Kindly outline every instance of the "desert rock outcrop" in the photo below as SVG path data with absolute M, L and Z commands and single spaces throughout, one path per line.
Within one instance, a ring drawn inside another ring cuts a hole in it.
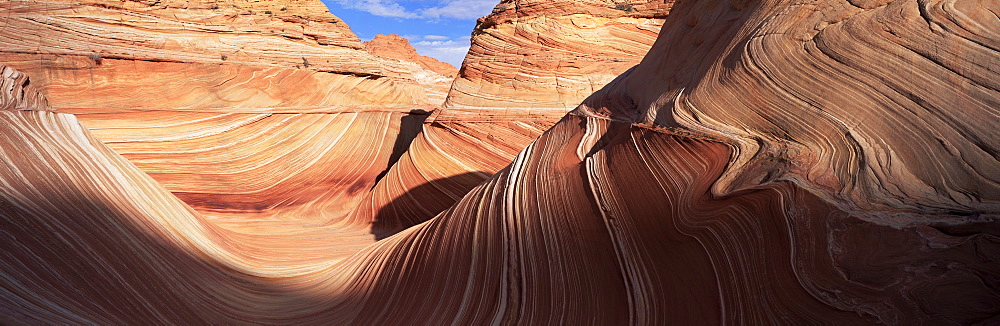
M 444 101 L 455 77 L 459 73 L 457 69 L 449 64 L 441 62 L 433 58 L 419 55 L 407 39 L 395 34 L 385 35 L 379 34 L 369 41 L 363 42 L 369 53 L 384 58 L 400 60 L 402 64 L 415 64 L 419 67 L 412 72 L 417 81 L 423 85 L 431 104 L 441 105 Z
M 652 45 L 673 1 L 550 1 L 512 0 L 499 3 L 491 15 L 480 19 L 472 38 L 472 45 L 443 108 L 429 118 L 412 146 L 354 215 L 355 219 L 365 220 L 377 215 L 375 229 L 386 227 L 393 229 L 413 224 L 399 221 L 421 221 L 435 215 L 430 207 L 448 207 L 456 194 L 465 193 L 475 184 L 474 180 L 496 172 L 511 162 L 517 153 L 586 97 L 638 63 Z M 417 200 L 404 192 L 428 183 L 437 185 L 422 194 L 440 191 L 434 200 Z M 453 179 L 465 182 L 438 182 Z
M 8 248 L 0 262 L 0 309 L 3 322 L 51 323 L 480 324 L 994 324 L 999 322 L 1000 220 L 996 124 L 1000 126 L 996 6 L 989 2 L 884 1 L 843 3 L 831 0 L 804 5 L 788 1 L 679 1 L 671 10 L 653 47 L 642 62 L 590 97 L 521 150 L 511 162 L 429 221 L 391 221 L 390 225 L 417 224 L 347 254 L 337 250 L 336 224 L 305 225 L 263 238 L 224 225 L 193 210 L 89 134 L 71 115 L 44 111 L 0 111 L 0 246 Z M 440 146 L 486 129 L 468 128 L 447 139 L 423 134 L 411 146 Z M 440 192 L 481 174 L 469 165 L 470 174 L 430 186 Z M 407 180 L 415 173 L 398 163 L 381 178 Z
M 425 104 L 427 100 L 408 67 L 393 61 L 383 61 L 367 53 L 360 41 L 341 20 L 327 12 L 320 1 L 166 1 L 153 3 L 145 1 L 7 1 L 0 5 L 5 24 L 0 31 L 0 61 L 33 77 L 37 87 L 47 94 L 53 105 L 60 108 L 142 109 L 279 108 L 286 111 L 304 107 L 382 104 Z
M 0 61 L 32 76 L 32 84 L 62 112 L 72 113 L 98 138 L 200 212 L 215 218 L 287 219 L 304 223 L 334 223 L 348 214 L 390 165 L 405 130 L 415 129 L 431 109 L 427 93 L 444 94 L 444 89 L 428 89 L 421 81 L 434 73 L 415 63 L 373 56 L 343 22 L 326 11 L 322 3 L 318 1 L 169 1 L 161 2 L 131 1 L 11 1 L 0 3 L 5 28 L 0 29 Z M 372 237 L 365 226 L 358 228 L 358 237 Z M 261 233 L 280 231 L 263 228 Z
M 538 111 L 545 109 L 568 111 L 589 95 L 641 60 L 655 39 L 673 1 L 595 1 L 505 0 L 496 6 L 491 15 L 481 18 L 472 36 L 472 46 L 448 99 L 448 105 L 455 108 L 532 109 Z
M 395 34 L 386 35 L 380 34 L 375 36 L 372 40 L 364 42 L 365 47 L 371 54 L 382 57 L 398 59 L 403 61 L 416 63 L 426 69 L 448 77 L 453 77 L 458 73 L 458 69 L 451 65 L 430 57 L 419 55 L 407 39 Z
M 31 86 L 28 76 L 14 69 L 4 66 L 0 66 L 0 110 L 4 111 L 17 110 L 52 110 L 47 100 L 35 87 Z

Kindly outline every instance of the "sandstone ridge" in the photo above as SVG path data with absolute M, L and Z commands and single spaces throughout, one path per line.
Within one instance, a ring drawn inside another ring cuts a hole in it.
M 892 0 L 867 3 L 770 1 L 679 1 L 671 7 L 658 36 L 643 60 L 557 118 L 525 108 L 506 112 L 483 105 L 459 113 L 435 112 L 425 124 L 420 111 L 344 111 L 321 113 L 228 113 L 217 116 L 157 116 L 138 132 L 116 134 L 118 121 L 90 132 L 71 114 L 40 110 L 0 110 L 0 232 L 0 311 L 3 324 L 599 324 L 900 324 L 987 325 L 1000 323 L 1000 200 L 997 128 L 1000 124 L 999 23 L 993 2 Z M 276 173 L 299 180 L 270 182 L 258 189 L 202 198 L 210 205 L 223 196 L 248 205 L 193 208 L 147 174 L 98 138 L 118 137 L 144 154 L 148 146 L 127 138 L 147 135 L 146 143 L 176 142 L 176 148 L 144 163 L 169 165 L 172 154 L 201 169 L 230 168 L 199 183 L 213 187 L 224 174 L 242 175 L 228 186 L 253 184 Z M 4 97 L 5 107 L 32 108 L 43 100 L 30 95 Z M 272 117 L 277 120 L 227 129 L 221 124 Z M 543 1 L 525 1 L 526 14 L 551 7 Z M 16 76 L 3 85 L 33 86 Z M 360 239 L 367 226 L 379 240 Z M 170 129 L 187 124 L 184 138 Z M 483 146 L 494 151 L 460 151 Z M 295 166 L 291 173 L 274 166 Z
M 417 63 L 424 68 L 445 76 L 453 77 L 457 74 L 458 69 L 447 63 L 441 62 L 431 57 L 419 55 L 407 39 L 395 34 L 383 35 L 385 34 L 377 34 L 372 40 L 364 42 L 365 47 L 371 53 L 378 56 L 397 59 L 409 62 Z
M 417 64 L 420 68 L 413 69 L 412 75 L 425 87 L 429 102 L 438 106 L 443 103 L 447 94 L 458 71 L 457 69 L 449 64 L 441 62 L 433 58 L 419 55 L 407 39 L 394 34 L 387 35 L 379 34 L 369 41 L 363 42 L 369 53 L 383 58 L 400 60 L 402 64 Z
M 413 67 L 395 60 L 382 60 L 368 53 L 361 42 L 340 19 L 327 12 L 319 0 L 267 1 L 105 1 L 17 1 L 0 3 L 6 27 L 0 31 L 0 61 L 31 76 L 56 107 L 67 108 L 200 110 L 214 108 L 258 110 L 272 108 L 290 111 L 320 107 L 370 105 L 419 105 L 428 103 L 422 87 L 416 80 Z

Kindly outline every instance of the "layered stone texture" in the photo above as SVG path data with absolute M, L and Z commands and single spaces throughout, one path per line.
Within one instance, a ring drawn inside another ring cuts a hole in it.
M 10 1 L 0 4 L 5 29 L 0 29 L 0 61 L 34 76 L 31 85 L 49 98 L 61 112 L 74 113 L 97 137 L 200 212 L 211 218 L 273 220 L 275 228 L 258 227 L 256 233 L 280 233 L 299 224 L 334 223 L 348 214 L 399 154 L 410 140 L 400 138 L 405 130 L 416 130 L 429 110 L 428 93 L 443 94 L 442 86 L 425 83 L 428 78 L 438 83 L 444 78 L 418 64 L 372 55 L 342 21 L 326 11 L 321 1 L 172 1 L 160 2 L 136 1 Z M 372 239 L 367 225 L 356 228 L 357 237 Z
M 687 5 L 689 12 L 673 13 L 670 28 L 650 50 L 664 55 L 648 56 L 641 65 L 586 101 L 577 114 L 628 121 L 661 128 L 682 128 L 732 144 L 736 150 L 732 163 L 712 189 L 720 196 L 785 180 L 804 186 L 847 211 L 865 212 L 868 221 L 897 227 L 919 223 L 958 223 L 993 219 L 1000 193 L 1000 167 L 997 163 L 997 130 L 991 126 L 1000 121 L 1000 85 L 995 78 L 998 60 L 995 35 L 988 26 L 1000 26 L 1000 21 L 987 17 L 994 6 L 976 2 L 932 2 L 890 1 L 841 7 L 797 7 L 784 11 L 754 3 L 728 10 L 715 5 Z M 789 17 L 808 17 L 800 21 Z
M 419 55 L 407 39 L 395 34 L 384 35 L 383 33 L 375 36 L 372 40 L 364 42 L 365 47 L 371 54 L 385 58 L 391 58 L 400 60 L 406 62 L 416 63 L 426 69 L 448 77 L 453 77 L 458 73 L 458 69 L 451 65 L 437 60 L 431 57 Z
M 395 34 L 385 35 L 379 34 L 369 41 L 364 42 L 365 48 L 372 54 L 382 58 L 399 60 L 401 64 L 415 65 L 412 74 L 424 88 L 431 104 L 441 105 L 444 101 L 454 79 L 458 72 L 457 68 L 433 58 L 419 55 L 407 39 Z
M 33 86 L 31 86 L 28 76 L 18 71 L 8 67 L 0 65 L 0 110 L 4 111 L 27 110 L 37 110 L 46 111 L 51 109 L 47 99 Z
M 254 108 L 279 108 L 290 110 L 301 107 L 383 104 L 425 104 L 426 100 L 409 67 L 396 62 L 381 60 L 367 53 L 359 40 L 341 20 L 328 13 L 320 1 L 238 1 L 167 1 L 163 2 L 131 1 L 6 1 L 0 7 L 6 27 L 0 31 L 0 62 L 33 76 L 38 87 L 60 108 L 145 109 Z
M 398 229 L 397 221 L 420 221 L 433 217 L 436 211 L 425 208 L 450 205 L 456 193 L 465 193 L 486 176 L 498 171 L 512 161 L 517 153 L 586 97 L 638 63 L 652 45 L 673 1 L 542 1 L 518 0 L 500 2 L 489 16 L 480 19 L 472 37 L 472 46 L 454 83 L 444 107 L 428 119 L 421 134 L 402 160 L 391 169 L 388 178 L 382 180 L 371 198 L 370 211 L 358 211 L 354 216 L 378 216 L 374 229 Z M 434 201 L 416 200 L 405 192 L 427 183 L 438 184 L 431 192 L 444 187 Z M 451 178 L 467 181 L 458 183 L 440 182 Z M 410 202 L 404 206 L 395 203 Z M 394 208 L 380 209 L 388 205 Z
M 999 323 L 1000 236 L 995 125 L 1000 123 L 997 22 L 993 3 L 969 1 L 814 2 L 807 5 L 778 0 L 741 2 L 685 1 L 676 4 L 645 61 L 590 97 L 524 148 L 510 163 L 437 216 L 346 255 L 330 245 L 339 239 L 327 224 L 263 238 L 220 225 L 185 205 L 98 141 L 68 115 L 42 111 L 0 111 L 0 245 L 7 249 L 0 263 L 0 316 L 4 323 L 195 324 L 211 323 L 314 324 L 993 324 Z M 438 146 L 452 140 L 419 135 L 413 146 Z M 407 179 L 413 174 L 397 164 L 381 178 Z M 440 192 L 473 173 L 432 186 Z M 483 131 L 455 129 L 454 136 Z M 420 221 L 394 220 L 400 227 Z
M 576 106 L 581 100 L 602 87 L 623 72 L 639 62 L 655 39 L 673 1 L 574 1 L 504 0 L 497 5 L 491 15 L 481 18 L 472 36 L 472 46 L 448 100 L 448 105 L 454 108 L 549 109 L 565 112 Z

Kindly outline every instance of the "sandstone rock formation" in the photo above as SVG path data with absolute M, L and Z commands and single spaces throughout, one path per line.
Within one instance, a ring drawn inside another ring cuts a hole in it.
M 952 5 L 935 2 L 887 1 L 840 8 L 796 8 L 785 11 L 758 3 L 729 10 L 712 5 L 685 5 L 689 11 L 671 15 L 674 28 L 660 38 L 650 52 L 669 55 L 648 56 L 642 64 L 585 102 L 577 114 L 667 128 L 681 128 L 728 143 L 736 150 L 735 157 L 713 189 L 718 196 L 788 180 L 808 189 L 846 211 L 865 212 L 867 221 L 899 227 L 919 223 L 961 223 L 984 219 L 998 208 L 1000 169 L 995 143 L 1000 106 L 994 69 L 1000 62 L 996 52 L 997 37 L 988 26 L 1000 26 L 1000 22 L 987 16 L 992 6 L 973 2 Z M 802 21 L 789 18 L 798 15 L 810 18 Z
M 424 127 L 412 150 L 402 155 L 413 136 L 402 133 L 419 126 L 425 112 L 441 102 L 452 81 L 438 73 L 446 69 L 410 51 L 394 54 L 386 48 L 403 48 L 404 38 L 381 37 L 362 45 L 341 20 L 318 9 L 319 2 L 250 2 L 160 3 L 130 2 L 44 3 L 16 1 L 0 5 L 8 14 L 5 47 L 0 53 L 0 60 L 37 76 L 34 83 L 64 112 L 73 113 L 99 138 L 203 214 L 214 217 L 233 216 L 338 221 L 345 217 L 360 230 L 374 224 L 377 234 L 389 234 L 436 215 L 485 178 L 510 162 L 517 152 L 558 119 L 565 109 L 551 111 L 525 110 L 479 110 L 470 116 L 456 106 Z M 564 4 L 546 11 L 523 6 L 529 16 L 560 15 L 560 11 L 581 14 L 602 5 L 604 16 L 627 15 L 638 17 L 663 15 L 641 5 L 642 12 L 618 10 L 610 3 Z M 350 147 L 365 143 L 364 163 L 330 171 L 325 165 L 358 154 Z M 544 60 L 562 60 L 577 40 L 569 40 L 562 49 L 530 47 L 536 57 L 557 54 Z M 435 183 L 441 192 L 423 191 L 432 200 L 417 200 L 408 193 L 426 183 Z M 616 74 L 639 60 L 633 52 L 605 74 Z M 617 27 L 602 30 L 609 45 L 617 41 L 607 30 L 620 30 L 629 24 L 608 23 Z M 653 32 L 634 29 L 638 34 L 651 44 Z M 514 67 L 524 72 L 545 73 L 527 65 Z M 314 200 L 295 199 L 327 189 Z M 364 135 L 343 136 L 346 129 L 363 131 Z M 398 168 L 387 170 L 399 158 L 403 161 Z M 47 35 L 43 41 L 26 35 Z M 368 192 L 378 180 L 377 192 Z M 514 10 L 493 15 L 509 16 Z M 171 46 L 181 38 L 186 44 Z M 407 170 L 405 177 L 395 170 Z M 296 129 L 311 126 L 303 133 Z
M 610 0 L 575 1 L 571 0 L 503 0 L 495 8 L 492 14 L 480 19 L 472 37 L 472 46 L 448 100 L 448 105 L 457 108 L 545 109 L 567 112 L 583 99 L 609 82 L 621 73 L 638 63 L 652 44 L 673 1 L 653 0 L 626 1 Z
M 400 138 L 404 131 L 417 129 L 431 107 L 427 93 L 443 94 L 442 86 L 424 82 L 436 74 L 415 63 L 373 56 L 343 22 L 328 12 L 320 1 L 168 1 L 162 2 L 134 1 L 9 1 L 0 4 L 5 29 L 0 29 L 0 61 L 32 75 L 32 84 L 62 112 L 74 113 L 97 137 L 200 212 L 212 218 L 284 220 L 271 228 L 257 227 L 258 233 L 273 233 L 305 223 L 334 223 L 347 215 L 388 168 L 405 140 Z M 356 236 L 372 239 L 368 224 L 356 228 Z
M 396 164 L 354 215 L 354 219 L 382 221 L 373 226 L 377 233 L 399 229 L 430 218 L 453 202 L 456 194 L 463 194 L 488 175 L 498 171 L 511 162 L 517 153 L 586 97 L 637 63 L 652 45 L 673 1 L 552 1 L 512 0 L 499 3 L 491 15 L 480 19 L 472 38 L 472 47 L 450 92 L 444 108 L 427 120 L 421 134 L 401 161 Z M 438 186 L 420 194 L 434 193 L 435 201 L 417 200 L 406 192 L 431 182 Z M 454 179 L 464 182 L 436 182 Z
M 29 77 L 20 72 L 5 66 L 0 66 L 0 111 L 27 110 L 39 110 L 43 111 L 52 110 L 47 100 L 35 87 L 30 85 Z
M 380 34 L 375 36 L 372 40 L 364 42 L 366 49 L 372 54 L 380 57 L 398 59 L 402 61 L 416 63 L 426 69 L 448 77 L 453 77 L 458 73 L 458 69 L 447 63 L 441 62 L 431 57 L 423 56 L 419 55 L 407 39 L 395 34 L 386 35 Z
M 393 61 L 383 61 L 367 53 L 359 40 L 341 20 L 327 12 L 320 1 L 246 1 L 86 1 L 18 1 L 0 3 L 5 25 L 0 31 L 0 62 L 33 76 L 37 87 L 46 93 L 55 106 L 61 108 L 141 109 L 278 108 L 285 111 L 301 108 L 378 104 L 425 104 L 426 100 L 409 67 Z
M 413 76 L 423 85 L 431 104 L 439 105 L 443 103 L 458 70 L 449 64 L 441 62 L 433 58 L 419 55 L 407 39 L 395 34 L 386 35 L 378 34 L 370 41 L 363 42 L 369 53 L 383 58 L 396 59 L 403 64 L 416 64 L 419 68 L 414 69 Z
M 323 224 L 261 238 L 224 225 L 191 209 L 96 139 L 69 114 L 41 111 L 1 111 L 0 120 L 0 246 L 8 248 L 0 262 L 0 317 L 4 323 L 34 323 L 499 324 L 994 324 L 1000 322 L 1000 240 L 996 125 L 1000 124 L 999 37 L 994 5 L 987 2 L 890 1 L 842 3 L 830 0 L 801 5 L 786 1 L 680 1 L 672 9 L 655 44 L 642 63 L 584 101 L 520 152 L 512 162 L 437 216 L 347 255 L 326 243 L 337 240 L 337 225 Z M 456 128 L 453 139 L 422 135 L 412 146 L 439 146 L 482 130 Z M 397 164 L 381 178 L 407 180 L 414 173 Z

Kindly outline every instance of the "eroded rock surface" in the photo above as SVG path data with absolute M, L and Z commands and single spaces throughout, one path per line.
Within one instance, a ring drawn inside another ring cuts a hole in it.
M 364 42 L 366 49 L 372 54 L 382 57 L 398 59 L 403 61 L 416 63 L 424 68 L 445 76 L 453 77 L 457 74 L 458 69 L 451 65 L 430 57 L 419 55 L 407 39 L 395 34 L 384 35 L 383 33 L 375 36 L 372 40 Z
M 417 128 L 432 108 L 427 93 L 443 94 L 443 89 L 429 90 L 422 80 L 434 73 L 417 64 L 372 55 L 342 21 L 328 12 L 320 1 L 86 1 L 8 1 L 0 4 L 4 28 L 0 29 L 0 61 L 32 76 L 32 86 L 45 95 L 61 112 L 72 113 L 97 137 L 201 213 L 220 219 L 284 220 L 271 229 L 258 225 L 256 233 L 278 232 L 297 223 L 332 223 L 347 215 L 390 165 L 403 131 Z M 372 238 L 367 226 L 358 226 L 356 236 Z
M 141 109 L 278 108 L 292 110 L 303 107 L 381 104 L 426 104 L 426 99 L 409 68 L 396 62 L 380 60 L 366 52 L 362 43 L 340 19 L 328 13 L 320 1 L 117 1 L 7 1 L 0 5 L 5 24 L 0 31 L 0 61 L 33 77 L 37 87 L 48 95 L 54 106 L 61 108 Z
M 30 85 L 30 81 L 28 76 L 18 71 L 8 67 L 0 65 L 0 110 L 51 110 L 48 100 L 34 87 Z
M 383 179 L 370 198 L 372 210 L 355 212 L 355 217 L 380 215 L 374 229 L 379 229 L 399 223 L 394 229 L 412 224 L 398 221 L 422 221 L 435 215 L 437 211 L 428 207 L 446 207 L 452 203 L 453 194 L 464 193 L 488 175 L 498 171 L 512 161 L 517 153 L 586 97 L 638 63 L 652 45 L 673 1 L 547 1 L 515 0 L 500 2 L 491 15 L 481 18 L 472 36 L 472 46 L 454 83 L 444 107 L 426 121 L 421 134 L 402 160 L 390 170 L 389 178 Z M 435 201 L 415 200 L 402 192 L 427 183 L 438 184 L 430 192 L 443 188 Z M 463 182 L 437 182 L 452 178 Z M 395 203 L 410 202 L 406 206 Z
M 305 225 L 265 237 L 226 226 L 191 209 L 88 133 L 71 115 L 44 111 L 0 111 L 0 224 L 5 255 L 0 262 L 0 306 L 4 322 L 55 323 L 480 324 L 922 324 L 994 324 L 999 322 L 1000 236 L 997 179 L 998 72 L 998 24 L 993 3 L 970 1 L 941 2 L 896 0 L 875 3 L 823 1 L 803 5 L 784 1 L 719 2 L 682 0 L 673 7 L 656 42 L 642 63 L 594 94 L 518 153 L 512 162 L 430 220 L 393 220 L 386 229 L 419 223 L 345 255 L 336 224 Z M 486 130 L 471 127 L 441 138 L 426 132 L 410 146 L 440 146 Z M 380 180 L 412 180 L 418 172 L 396 163 Z M 431 186 L 439 194 L 482 174 L 466 164 L 472 173 Z M 412 187 L 416 204 L 433 198 Z M 440 165 L 410 154 L 410 164 Z M 364 216 L 341 221 L 353 225 Z
M 472 36 L 472 46 L 453 89 L 449 95 L 448 105 L 456 108 L 551 109 L 566 111 L 576 106 L 582 100 L 640 61 L 656 38 L 663 21 L 669 11 L 672 1 L 576 1 L 504 0 L 497 5 L 491 15 L 481 18 Z
M 430 103 L 441 106 L 459 70 L 449 64 L 441 62 L 433 58 L 419 55 L 407 39 L 395 34 L 386 35 L 378 34 L 370 41 L 363 42 L 366 48 L 371 54 L 384 58 L 400 60 L 402 64 L 408 64 L 417 66 L 412 73 L 416 80 L 423 85 Z

